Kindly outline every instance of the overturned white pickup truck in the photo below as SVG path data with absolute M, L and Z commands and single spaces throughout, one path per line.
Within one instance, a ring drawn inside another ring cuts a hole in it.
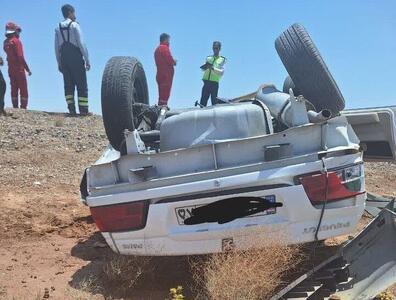
M 247 248 L 254 245 L 256 234 L 280 231 L 290 244 L 324 239 L 353 232 L 364 210 L 366 197 L 363 159 L 393 161 L 396 156 L 396 107 L 344 110 L 344 101 L 338 88 L 306 31 L 300 24 L 293 24 L 276 41 L 275 46 L 290 76 L 285 82 L 282 93 L 272 85 L 263 85 L 254 93 L 233 99 L 220 99 L 217 105 L 207 108 L 193 108 L 181 110 L 169 110 L 165 107 L 149 106 L 146 80 L 142 66 L 136 59 L 127 57 L 112 57 L 105 68 L 102 84 L 102 110 L 105 128 L 111 145 L 97 162 L 86 170 L 81 185 L 82 199 L 89 207 L 97 226 L 112 249 L 120 254 L 147 255 L 179 255 L 200 254 Z

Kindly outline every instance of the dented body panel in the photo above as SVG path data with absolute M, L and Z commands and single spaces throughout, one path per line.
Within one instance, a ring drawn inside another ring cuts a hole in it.
M 317 228 L 319 240 L 353 232 L 364 209 L 365 193 L 340 201 L 327 204 L 323 220 L 318 228 L 322 205 L 312 205 L 302 185 L 295 181 L 302 174 L 322 172 L 324 167 L 329 170 L 362 163 L 359 141 L 345 118 L 341 116 L 322 123 L 297 126 L 275 134 L 223 141 L 187 148 L 155 153 L 138 153 L 117 157 L 109 152 L 87 171 L 88 193 L 86 203 L 92 208 L 145 200 L 149 201 L 146 223 L 143 229 L 122 232 L 102 233 L 110 247 L 118 253 L 132 255 L 185 255 L 210 253 L 226 251 L 226 244 L 241 250 L 253 246 L 254 240 L 248 236 L 254 237 L 259 232 L 287 235 L 287 243 L 297 243 L 314 241 Z M 183 220 L 188 217 L 194 207 L 237 196 L 242 197 L 253 197 L 272 198 L 284 205 L 273 210 L 237 219 L 224 224 L 208 223 L 193 225 L 184 225 Z M 288 147 L 286 151 L 281 147 Z

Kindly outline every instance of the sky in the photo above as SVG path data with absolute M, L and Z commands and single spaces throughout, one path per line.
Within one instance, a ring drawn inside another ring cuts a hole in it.
M 90 56 L 91 70 L 87 73 L 88 81 L 90 110 L 101 115 L 100 94 L 102 74 L 106 63 L 112 56 L 133 56 L 139 59 L 144 66 L 149 86 L 150 103 L 155 104 L 158 99 L 153 53 L 159 42 L 159 35 L 163 32 L 171 34 L 171 51 L 177 62 L 169 106 L 178 108 L 192 106 L 195 101 L 199 100 L 202 86 L 200 66 L 211 52 L 212 41 L 220 40 L 223 46 L 221 54 L 227 58 L 225 73 L 220 84 L 219 97 L 234 97 L 255 91 L 261 83 L 274 83 L 280 90 L 287 73 L 275 51 L 274 42 L 277 36 L 291 24 L 298 22 L 305 26 L 322 55 L 344 96 L 348 108 L 396 105 L 396 1 L 333 0 L 329 1 L 286 0 L 278 1 L 232 1 L 221 0 L 215 1 L 203 0 L 197 1 L 175 0 L 141 1 L 69 0 L 76 10 L 77 20 L 81 26 Z M 54 51 L 54 29 L 62 19 L 60 7 L 67 2 L 55 0 L 0 0 L 0 29 L 4 30 L 6 21 L 13 21 L 20 25 L 23 31 L 21 36 L 27 61 L 33 74 L 28 79 L 30 109 L 49 111 L 66 111 L 66 104 L 64 98 L 62 75 L 58 72 Z M 6 106 L 11 106 L 8 84 L 6 97 Z M 8 83 L 7 66 L 1 68 Z M 0 50 L 0 54 L 5 59 L 5 53 Z

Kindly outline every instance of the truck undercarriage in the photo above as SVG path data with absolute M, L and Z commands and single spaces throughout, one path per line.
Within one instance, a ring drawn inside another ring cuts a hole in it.
M 363 160 L 394 160 L 396 156 L 395 135 L 395 107 L 354 110 L 344 110 L 344 99 L 308 34 L 300 24 L 294 24 L 277 39 L 275 46 L 290 76 L 286 79 L 282 92 L 270 84 L 261 85 L 254 93 L 232 99 L 219 99 L 218 104 L 207 108 L 197 107 L 175 110 L 165 107 L 149 105 L 146 79 L 142 65 L 135 58 L 113 57 L 105 67 L 102 84 L 102 109 L 105 128 L 111 145 L 97 162 L 86 170 L 81 185 L 83 202 L 87 204 L 99 229 L 112 249 L 120 254 L 139 255 L 186 255 L 219 252 L 234 249 L 244 249 L 254 246 L 254 237 L 258 232 L 284 236 L 287 243 L 297 243 L 321 240 L 353 232 L 364 210 L 366 197 Z M 288 44 L 292 40 L 301 48 L 290 48 Z

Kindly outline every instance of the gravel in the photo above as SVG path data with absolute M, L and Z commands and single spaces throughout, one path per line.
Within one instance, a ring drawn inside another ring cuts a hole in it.
M 38 188 L 43 185 L 60 184 L 58 183 L 73 184 L 78 183 L 84 168 L 95 161 L 108 143 L 100 116 L 76 117 L 69 117 L 64 114 L 10 109 L 11 116 L 5 117 L 0 117 L 0 183 L 17 187 L 26 186 L 34 186 Z

